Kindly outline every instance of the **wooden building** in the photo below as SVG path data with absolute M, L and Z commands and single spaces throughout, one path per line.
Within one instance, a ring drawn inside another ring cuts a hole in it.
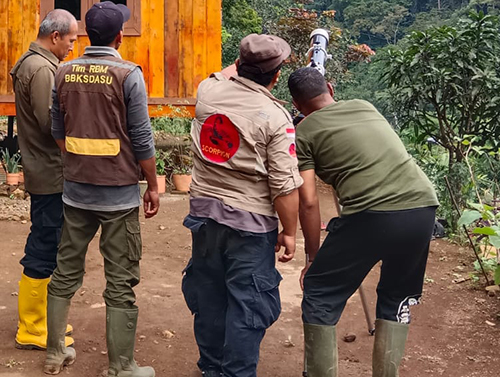
M 143 70 L 148 93 L 150 114 L 154 116 L 168 113 L 168 105 L 186 105 L 192 112 L 198 84 L 211 73 L 221 68 L 221 0 L 112 0 L 116 3 L 126 4 L 131 10 L 131 18 L 124 26 L 124 42 L 119 50 L 123 58 L 140 64 Z M 79 21 L 79 36 L 73 51 L 68 60 L 80 56 L 89 42 L 85 32 L 84 17 L 87 10 L 101 0 L 0 0 L 0 115 L 15 115 L 14 96 L 9 72 L 19 57 L 28 49 L 30 42 L 35 40 L 40 22 L 49 11 L 55 8 L 63 8 L 71 11 Z

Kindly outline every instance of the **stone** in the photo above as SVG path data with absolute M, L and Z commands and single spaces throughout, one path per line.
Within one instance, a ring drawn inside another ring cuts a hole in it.
M 499 293 L 500 291 L 500 286 L 498 285 L 490 285 L 492 286 L 488 286 L 484 289 L 488 292 L 490 292 Z
M 344 334 L 343 341 L 348 343 L 353 342 L 356 340 L 356 334 L 352 333 L 349 333 L 345 335 Z
M 164 330 L 162 333 L 163 336 L 168 339 L 173 338 L 175 334 L 173 331 L 168 330 Z
M 11 195 L 16 199 L 18 199 L 23 200 L 26 193 L 18 188 L 17 189 L 13 191 Z

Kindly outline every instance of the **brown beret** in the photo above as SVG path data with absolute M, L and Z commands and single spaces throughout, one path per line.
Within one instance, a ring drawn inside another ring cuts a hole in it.
M 242 39 L 240 46 L 240 64 L 246 64 L 258 67 L 264 73 L 269 72 L 276 68 L 286 60 L 291 53 L 291 49 L 287 42 L 277 36 L 269 35 L 251 34 Z

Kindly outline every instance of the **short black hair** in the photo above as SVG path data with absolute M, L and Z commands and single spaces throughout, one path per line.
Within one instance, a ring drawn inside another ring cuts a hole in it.
M 272 70 L 268 72 L 263 73 L 259 67 L 244 63 L 245 64 L 239 64 L 237 70 L 239 76 L 246 78 L 259 84 L 263 86 L 268 86 L 272 81 L 274 77 L 282 68 L 282 64 Z
M 109 37 L 105 39 L 100 38 L 100 36 L 93 33 L 91 33 L 87 32 L 91 45 L 91 46 L 95 46 L 104 47 L 109 46 L 116 38 L 118 34 L 117 34 L 113 37 Z
M 290 75 L 288 82 L 288 86 L 293 99 L 299 103 L 308 101 L 324 93 L 329 93 L 328 87 L 325 79 L 321 73 L 317 69 L 310 67 L 305 67 L 297 70 Z

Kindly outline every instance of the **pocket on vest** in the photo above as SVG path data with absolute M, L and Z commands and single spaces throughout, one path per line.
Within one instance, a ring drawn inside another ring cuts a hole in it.
M 73 137 L 67 136 L 65 140 L 66 148 L 68 152 L 78 155 L 95 156 L 117 156 L 120 152 L 120 139 L 99 139 L 83 138 Z

